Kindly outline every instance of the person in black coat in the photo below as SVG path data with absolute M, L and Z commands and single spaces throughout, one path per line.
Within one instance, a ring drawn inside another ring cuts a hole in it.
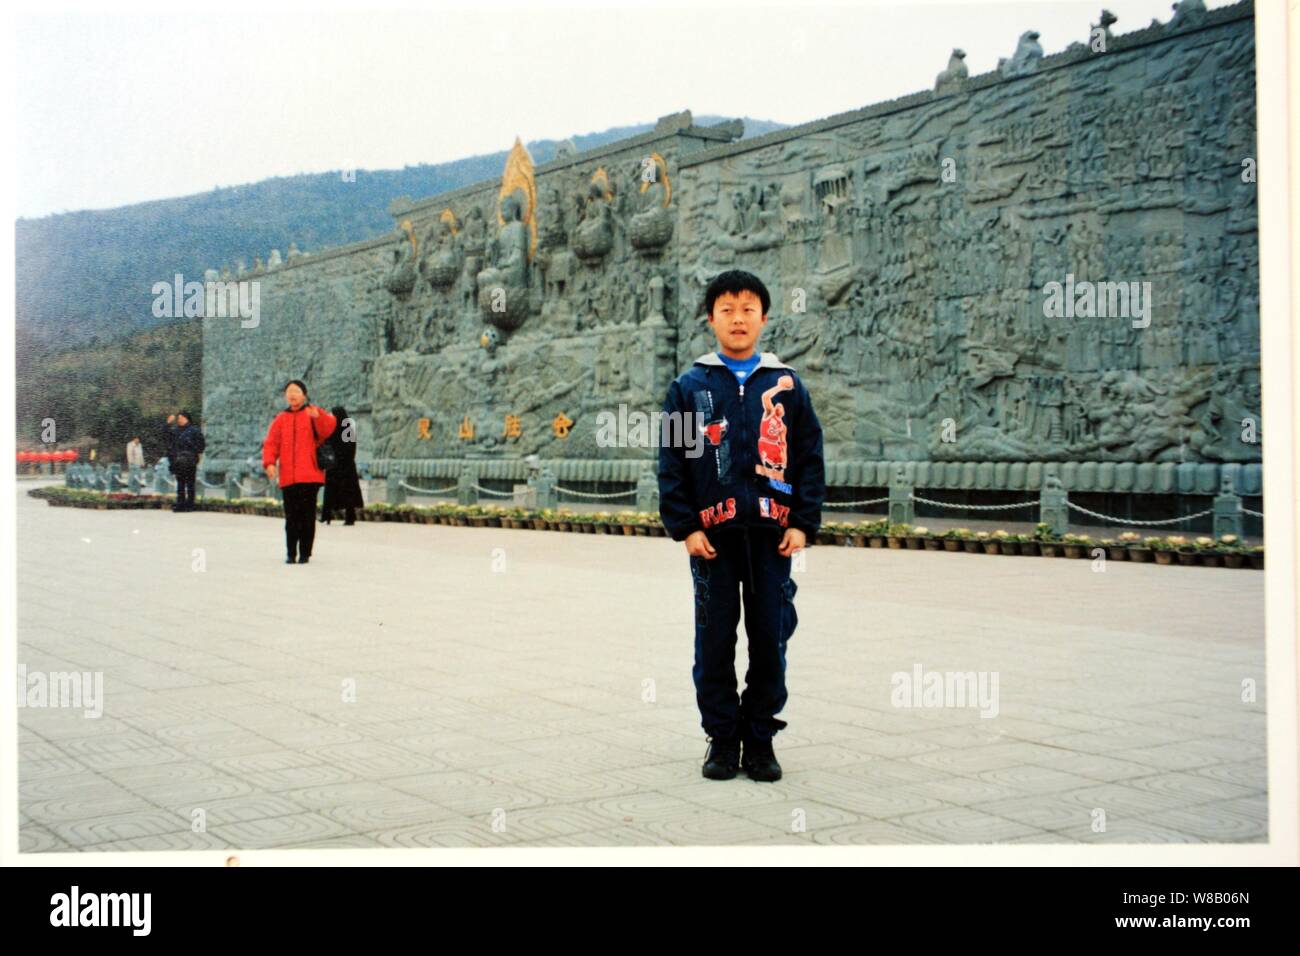
M 200 428 L 193 423 L 188 412 L 182 410 L 176 417 L 177 429 L 174 433 L 169 459 L 177 481 L 177 502 L 174 510 L 180 512 L 194 511 L 195 486 L 198 465 L 206 445 L 205 438 Z
M 343 510 L 345 515 L 345 525 L 355 525 L 355 511 L 364 506 L 356 465 L 356 451 L 355 424 L 342 406 L 335 406 L 331 410 L 338 423 L 334 431 L 326 441 L 334 447 L 336 464 L 325 472 L 325 482 L 321 521 L 326 524 L 330 524 L 334 511 Z
M 175 437 L 180 428 L 176 423 L 176 415 L 172 414 L 167 417 L 166 423 L 161 430 L 159 445 L 161 450 L 160 457 L 165 457 L 168 462 L 168 472 L 175 475 Z

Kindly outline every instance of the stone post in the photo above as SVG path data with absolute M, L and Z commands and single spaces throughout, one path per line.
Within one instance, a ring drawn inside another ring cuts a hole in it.
M 1058 477 L 1049 474 L 1044 480 L 1040 493 L 1039 522 L 1047 524 L 1052 534 L 1063 535 L 1068 529 L 1068 510 L 1066 493 Z
M 888 520 L 890 524 L 913 524 L 915 520 L 914 503 L 911 498 L 915 486 L 907 480 L 903 464 L 896 464 L 888 489 Z
M 1241 497 L 1235 494 L 1232 476 L 1227 473 L 1222 473 L 1220 493 L 1213 499 L 1212 534 L 1217 538 L 1228 534 L 1242 537 L 1244 520 Z
M 457 484 L 457 502 L 461 505 L 473 505 L 478 502 L 477 491 L 473 486 L 477 481 L 478 474 L 476 467 L 467 462 L 463 462 Z
M 390 469 L 386 479 L 386 502 L 391 505 L 399 505 L 405 503 L 406 493 L 401 484 L 403 476 L 398 471 L 396 465 L 390 465 Z
M 657 476 L 653 467 L 647 463 L 640 473 L 636 490 L 636 507 L 637 511 L 658 514 L 659 509 L 659 493 Z

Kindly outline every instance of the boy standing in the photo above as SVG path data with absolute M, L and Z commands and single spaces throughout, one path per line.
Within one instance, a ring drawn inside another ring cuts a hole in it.
M 665 435 L 676 422 L 680 441 L 662 440 L 659 453 L 660 515 L 673 540 L 686 542 L 695 592 L 695 658 L 693 675 L 703 727 L 711 742 L 701 772 L 709 779 L 732 779 L 742 765 L 752 780 L 775 781 L 782 775 L 771 740 L 787 723 L 775 717 L 786 704 L 786 645 L 797 623 L 793 599 L 798 585 L 790 578 L 791 556 L 816 537 L 825 491 L 822 430 L 808 392 L 795 373 L 773 353 L 754 351 L 771 303 L 765 284 L 748 272 L 733 270 L 716 276 L 706 290 L 704 307 L 719 348 L 702 356 L 670 385 L 664 405 Z M 743 695 L 737 697 L 735 651 L 742 596 L 749 662 Z

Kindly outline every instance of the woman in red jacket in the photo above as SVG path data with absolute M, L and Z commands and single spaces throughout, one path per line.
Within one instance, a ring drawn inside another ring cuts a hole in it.
M 285 386 L 284 395 L 288 407 L 279 413 L 270 425 L 263 445 L 262 462 L 269 480 L 277 480 L 283 494 L 287 553 L 286 563 L 308 564 L 314 540 L 317 496 L 325 480 L 324 471 L 317 466 L 316 450 L 336 428 L 336 419 L 331 413 L 309 403 L 306 385 L 300 380 L 292 380 Z

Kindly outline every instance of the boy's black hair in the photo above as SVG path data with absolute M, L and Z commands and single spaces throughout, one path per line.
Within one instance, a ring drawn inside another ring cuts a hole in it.
M 763 315 L 767 315 L 771 302 L 769 291 L 764 284 L 757 276 L 742 270 L 731 270 L 721 273 L 712 279 L 705 292 L 704 311 L 706 318 L 711 318 L 714 305 L 717 299 L 724 294 L 730 293 L 736 295 L 743 291 L 749 291 L 757 295 L 761 303 Z

